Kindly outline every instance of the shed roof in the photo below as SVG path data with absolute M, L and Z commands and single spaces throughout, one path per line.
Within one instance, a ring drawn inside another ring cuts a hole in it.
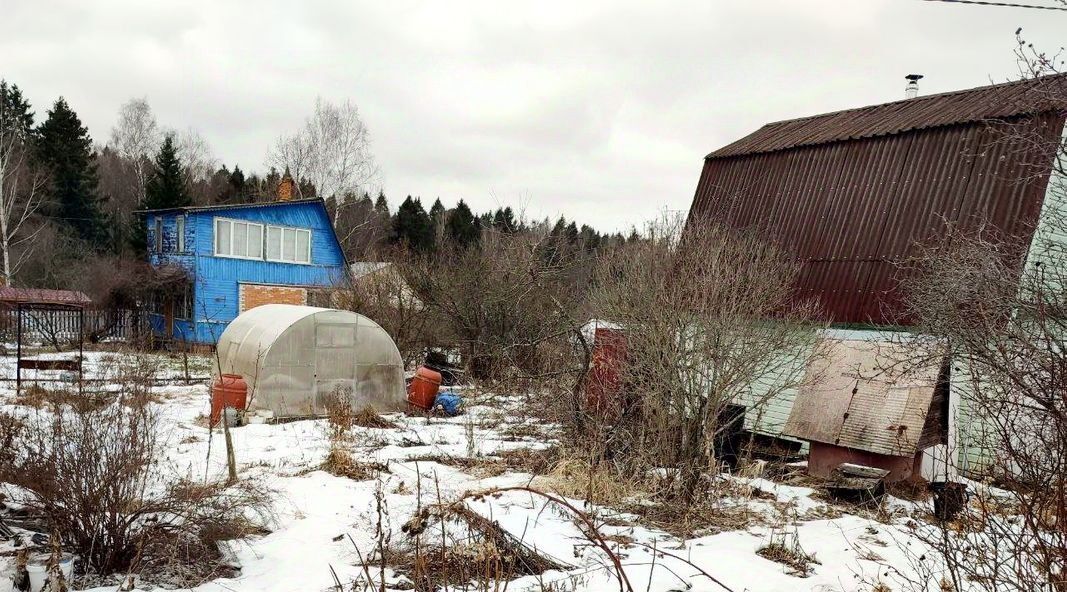
M 940 369 L 937 365 L 917 365 L 909 362 L 914 355 L 912 346 L 904 342 L 827 338 L 826 355 L 813 358 L 808 366 L 804 383 L 799 390 L 782 433 L 792 437 L 893 456 L 912 456 L 919 447 L 925 423 L 933 401 Z
M 948 229 L 988 228 L 1003 240 L 1006 261 L 1021 261 L 1038 222 L 1067 110 L 1041 110 L 1054 107 L 1047 96 L 1050 89 L 1063 87 L 1062 97 L 1067 98 L 1067 77 L 1060 75 L 1023 83 L 995 85 L 772 124 L 706 157 L 690 213 L 690 222 L 709 220 L 735 229 L 750 229 L 792 253 L 802 266 L 795 288 L 796 297 L 816 299 L 834 323 L 896 325 L 909 324 L 898 288 L 902 264 L 914 253 L 915 246 L 942 237 Z
M 766 124 L 755 132 L 709 154 L 708 159 L 770 152 L 806 146 L 889 135 L 944 126 L 1014 118 L 1019 116 L 1067 109 L 1067 73 L 931 95 Z
M 27 305 L 62 306 L 81 308 L 91 304 L 91 300 L 85 293 L 78 291 L 4 287 L 0 287 L 0 304 L 7 305 L 15 305 L 19 304 Z

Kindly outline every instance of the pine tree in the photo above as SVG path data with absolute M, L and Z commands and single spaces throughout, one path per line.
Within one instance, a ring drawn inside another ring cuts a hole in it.
M 479 243 L 481 236 L 481 229 L 478 220 L 464 201 L 460 200 L 448 218 L 446 225 L 446 235 L 452 243 L 462 248 L 466 248 Z
M 409 195 L 398 209 L 393 224 L 392 243 L 401 244 L 419 252 L 429 252 L 435 248 L 432 222 L 423 207 L 419 199 L 414 199 Z
M 38 129 L 38 159 L 51 171 L 53 205 L 48 213 L 70 228 L 76 236 L 89 243 L 93 248 L 98 249 L 107 244 L 107 229 L 97 196 L 97 177 L 91 139 L 86 128 L 64 99 L 60 98 L 55 103 L 47 118 Z
M 150 173 L 146 186 L 144 209 L 165 209 L 189 206 L 192 202 L 184 182 L 184 173 L 172 135 L 167 134 L 154 161 L 154 166 Z
M 437 198 L 429 211 L 430 218 L 437 224 L 443 223 L 443 217 L 446 210 L 439 198 Z

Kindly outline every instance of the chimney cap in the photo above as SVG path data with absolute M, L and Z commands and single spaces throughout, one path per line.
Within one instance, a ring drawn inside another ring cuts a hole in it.
M 909 74 L 905 76 L 906 79 L 912 82 L 916 82 L 924 77 L 922 74 Z

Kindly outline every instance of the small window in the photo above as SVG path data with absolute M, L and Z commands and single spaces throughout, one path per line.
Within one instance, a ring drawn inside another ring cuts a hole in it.
M 163 253 L 163 223 L 162 218 L 157 216 L 155 219 L 154 240 L 154 249 L 156 253 Z
M 185 252 L 185 232 L 186 218 L 183 214 L 176 217 L 176 240 L 177 250 L 180 254 Z
M 215 230 L 215 254 L 219 256 L 231 256 L 231 251 L 232 222 L 226 220 L 216 219 Z

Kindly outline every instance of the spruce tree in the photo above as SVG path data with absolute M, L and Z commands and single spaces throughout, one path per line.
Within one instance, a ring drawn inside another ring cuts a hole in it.
M 452 243 L 462 248 L 467 248 L 480 242 L 481 230 L 477 219 L 464 201 L 460 200 L 448 218 L 446 225 L 446 235 Z
M 40 162 L 50 170 L 52 183 L 51 190 L 53 202 L 48 214 L 72 230 L 77 237 L 89 243 L 92 248 L 98 249 L 107 244 L 107 229 L 97 196 L 97 176 L 91 138 L 77 115 L 61 96 L 49 112 L 47 118 L 38 129 L 38 157 Z
M 390 216 L 389 206 L 384 192 L 380 190 L 374 205 L 375 211 L 381 215 L 388 217 Z
M 9 84 L 6 80 L 0 79 L 0 137 L 5 143 L 9 141 L 26 141 L 32 136 L 34 115 L 28 102 L 17 85 Z
M 189 206 L 192 202 L 185 186 L 183 170 L 172 135 L 167 134 L 154 161 L 154 166 L 150 173 L 146 186 L 144 209 L 165 209 Z
M 409 195 L 398 209 L 393 224 L 392 243 L 401 244 L 419 252 L 427 252 L 432 251 L 435 245 L 435 238 L 432 223 L 428 215 L 424 209 L 419 199 L 414 199 Z
M 517 232 L 519 230 L 517 221 L 515 220 L 513 211 L 510 207 L 506 207 L 495 211 L 493 219 L 493 224 L 494 228 L 503 233 L 510 234 Z

